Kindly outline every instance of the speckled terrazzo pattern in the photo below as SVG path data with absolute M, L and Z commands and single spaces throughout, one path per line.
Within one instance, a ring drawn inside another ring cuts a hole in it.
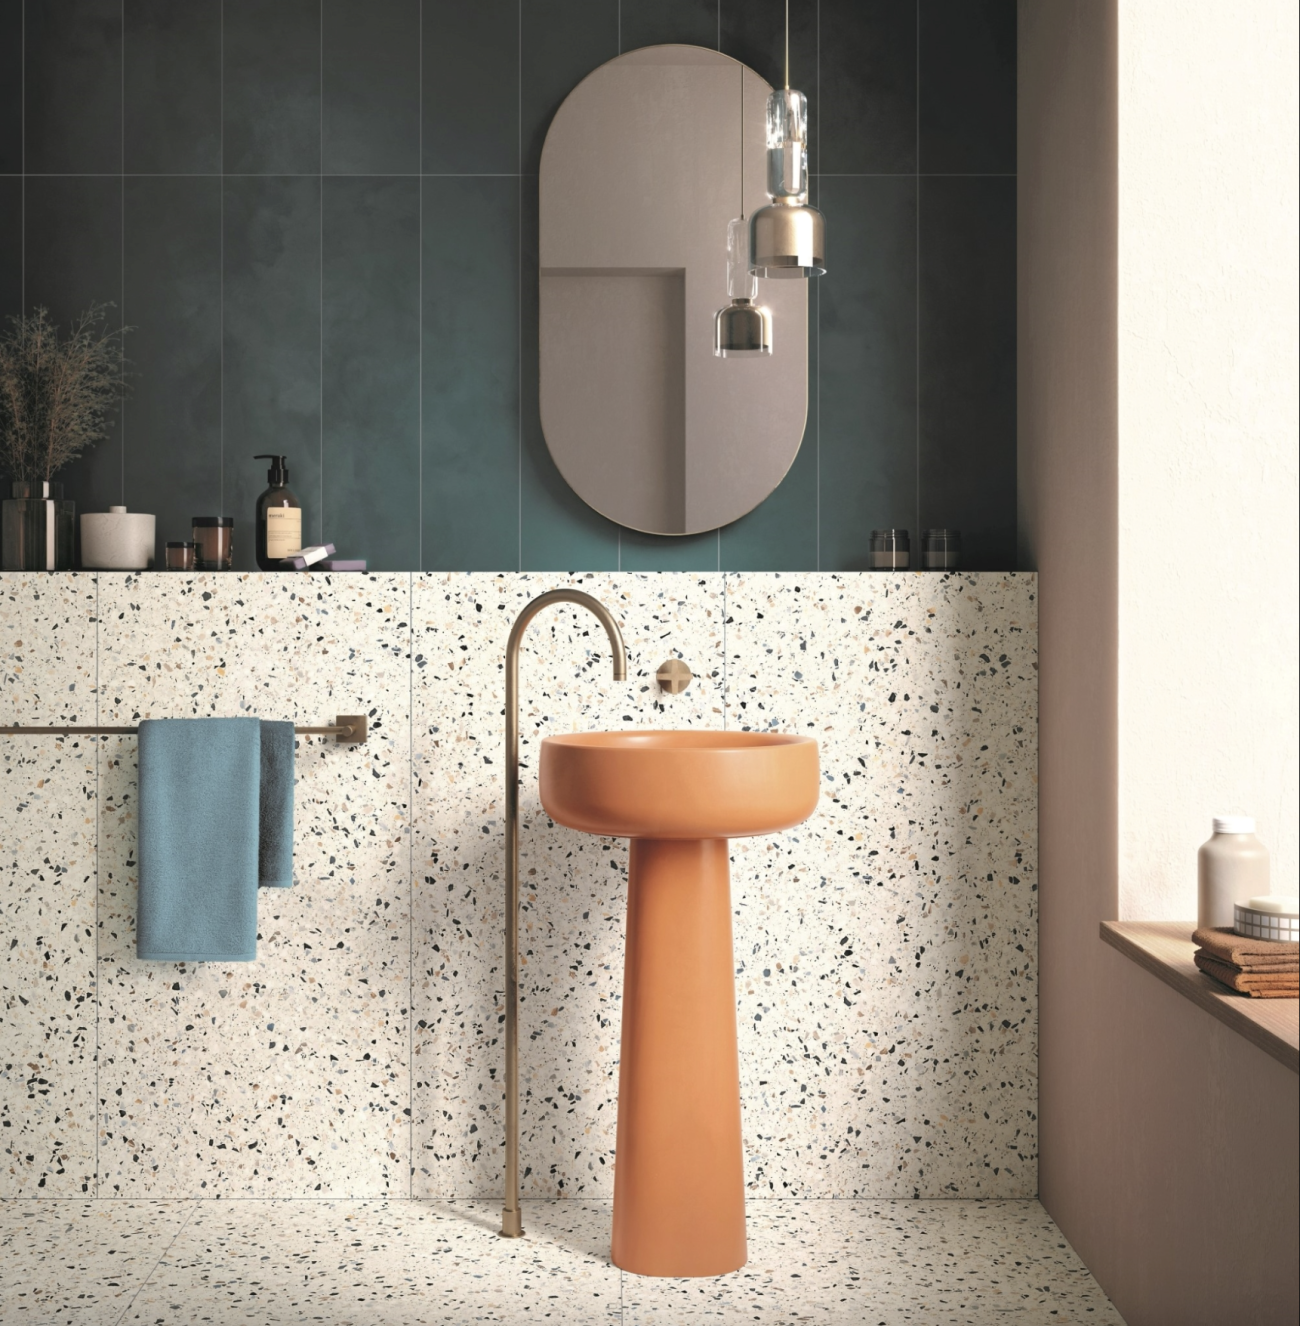
M 249 964 L 158 964 L 134 957 L 136 739 L 108 739 L 101 777 L 100 899 L 100 1195 L 202 1196 L 406 1193 L 408 1168 L 409 754 L 409 577 L 143 576 L 101 576 L 100 715 L 105 724 L 132 723 L 144 717 L 255 714 L 311 724 L 330 723 L 336 713 L 368 712 L 371 738 L 360 751 L 338 746 L 329 738 L 298 738 L 295 797 L 294 889 L 261 891 L 257 962 Z
M 137 1292 L 155 1270 L 164 1251 L 192 1214 L 195 1204 L 157 1201 L 145 1202 L 0 1200 L 0 1320 L 8 1326 L 115 1326 Z
M 95 948 L 96 752 L 93 738 L 0 737 L 0 1067 L 0 1196 L 67 1197 L 93 1193 L 95 1171 Z M 51 576 L 8 574 L 0 577 L 0 724 L 94 723 L 96 579 L 88 575 Z
M 503 649 L 513 619 L 528 600 L 550 588 L 578 587 L 607 605 L 619 620 L 630 658 L 626 683 L 613 683 L 608 637 L 587 610 L 553 605 L 532 621 L 521 650 L 521 1084 L 521 1129 L 525 1192 L 532 1196 L 612 1196 L 627 861 L 626 841 L 600 839 L 552 824 L 539 806 L 536 773 L 539 742 L 548 734 L 573 730 L 723 725 L 721 577 L 623 574 L 580 577 L 423 576 L 415 579 L 414 608 L 416 770 L 416 1048 L 415 1195 L 434 1197 L 494 1194 L 502 1185 L 500 1065 L 504 852 L 501 835 L 504 686 Z M 686 658 L 697 677 L 684 693 L 668 697 L 653 679 L 658 665 L 673 654 Z
M 733 878 L 747 1180 L 751 1197 L 1021 1197 L 1035 1192 L 1035 577 L 990 575 L 184 576 L 0 576 L 1 721 L 133 723 L 143 716 L 257 713 L 318 724 L 340 712 L 369 711 L 373 736 L 362 751 L 299 739 L 294 890 L 262 894 L 257 963 L 152 965 L 134 959 L 135 738 L 4 738 L 0 900 L 13 944 L 1 959 L 0 1196 L 466 1198 L 495 1196 L 501 1184 L 500 1060 L 503 648 L 512 617 L 535 594 L 564 583 L 586 588 L 620 617 L 631 654 L 627 684 L 612 683 L 606 638 L 593 617 L 552 607 L 529 627 L 522 664 L 524 1192 L 533 1197 L 609 1198 L 612 1189 L 627 846 L 552 826 L 536 800 L 536 747 L 547 732 L 636 726 L 777 727 L 816 734 L 822 746 L 824 801 L 807 826 L 733 845 Z M 675 653 L 697 674 L 683 695 L 662 695 L 652 673 Z
M 436 1324 L 557 1322 L 572 1326 L 649 1326 L 697 1322 L 822 1323 L 826 1326 L 992 1326 L 1004 1322 L 1124 1324 L 1037 1201 L 879 1202 L 756 1200 L 749 1205 L 749 1264 L 730 1276 L 688 1280 L 652 1279 L 622 1274 L 608 1262 L 609 1202 L 574 1200 L 524 1202 L 525 1239 L 501 1240 L 495 1203 L 406 1201 L 0 1202 L 0 1249 L 8 1274 L 0 1279 L 0 1317 L 6 1322 L 139 1323 L 143 1326 L 255 1323 L 259 1326 L 432 1326 Z
M 1036 579 L 1028 576 L 762 576 L 728 577 L 728 720 L 731 727 L 784 730 L 815 736 L 820 744 L 823 796 L 812 819 L 783 835 L 732 844 L 742 1084 L 750 1192 L 781 1196 L 1025 1197 L 1036 1192 Z

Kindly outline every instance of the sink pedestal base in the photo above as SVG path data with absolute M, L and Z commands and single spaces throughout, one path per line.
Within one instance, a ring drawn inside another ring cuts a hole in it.
M 612 1259 L 622 1270 L 652 1276 L 715 1276 L 739 1269 L 747 1260 L 733 956 L 727 840 L 632 840 L 631 847 L 619 1086 Z

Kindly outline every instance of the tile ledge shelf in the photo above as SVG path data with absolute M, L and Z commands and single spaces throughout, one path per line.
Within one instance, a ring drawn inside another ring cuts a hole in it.
M 1102 922 L 1100 926 L 1100 938 L 1189 1000 L 1296 1073 L 1300 1073 L 1300 1001 L 1289 999 L 1260 1000 L 1227 991 L 1198 969 L 1192 960 L 1195 946 L 1190 938 L 1195 922 Z

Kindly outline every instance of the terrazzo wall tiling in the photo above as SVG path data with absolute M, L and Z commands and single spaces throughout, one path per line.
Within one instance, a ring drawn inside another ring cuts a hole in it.
M 822 746 L 823 802 L 810 822 L 786 834 L 733 844 L 733 890 L 747 1180 L 753 1197 L 1025 1196 L 1035 1192 L 1035 577 L 1021 576 L 623 574 L 585 576 L 397 575 L 53 576 L 0 578 L 1 722 L 134 724 L 140 717 L 253 713 L 321 724 L 338 713 L 368 712 L 372 737 L 362 749 L 299 738 L 294 890 L 263 892 L 254 964 L 152 964 L 135 960 L 135 739 L 5 738 L 0 829 L 4 1075 L 0 1085 L 4 1196 L 495 1196 L 501 1185 L 502 714 L 504 641 L 515 614 L 535 593 L 578 584 L 615 611 L 631 654 L 627 683 L 613 683 L 604 630 L 580 608 L 550 607 L 530 625 L 521 659 L 523 1142 L 525 1195 L 606 1198 L 612 1193 L 627 847 L 552 825 L 536 798 L 536 749 L 547 732 L 626 726 L 778 727 L 815 734 Z M 652 674 L 668 656 L 684 657 L 696 678 L 681 696 L 663 695 Z
M 5 777 L 0 805 L 0 1085 L 0 1196 L 68 1197 L 92 1192 L 95 1180 L 95 940 L 96 754 L 93 741 L 80 738 L 0 737 L 0 769 Z M 92 575 L 51 576 L 7 574 L 0 576 L 0 722 L 17 725 L 47 722 L 94 723 L 96 584 Z
M 103 724 L 131 724 L 142 718 L 254 714 L 322 725 L 339 713 L 368 713 L 371 735 L 363 749 L 340 748 L 329 738 L 299 738 L 295 794 L 294 889 L 261 891 L 256 964 L 156 964 L 134 958 L 136 739 L 108 738 L 101 758 L 99 907 L 100 1195 L 297 1195 L 404 1192 L 408 1170 L 409 761 L 409 577 L 399 575 L 307 581 L 290 576 L 207 576 L 174 582 L 154 576 L 105 575 L 100 578 L 99 711 Z

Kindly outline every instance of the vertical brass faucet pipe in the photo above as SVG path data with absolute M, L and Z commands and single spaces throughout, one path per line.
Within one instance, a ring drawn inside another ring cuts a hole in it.
M 627 679 L 626 650 L 619 626 L 607 609 L 593 597 L 579 590 L 559 589 L 542 594 L 527 604 L 517 617 L 508 640 L 506 658 L 505 814 L 506 822 L 505 955 L 505 1186 L 501 1236 L 516 1238 L 523 1235 L 519 1193 L 518 978 L 519 847 L 518 842 L 519 788 L 518 719 L 519 648 L 526 628 L 539 611 L 554 603 L 571 603 L 588 609 L 600 622 L 608 636 L 613 658 L 613 680 Z

